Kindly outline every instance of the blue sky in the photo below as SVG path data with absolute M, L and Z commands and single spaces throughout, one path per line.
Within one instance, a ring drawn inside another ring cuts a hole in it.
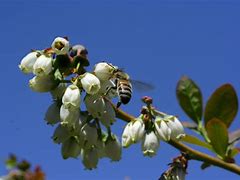
M 64 0 L 41 1 L 31 0 L 0 0 L 0 9 L 1 34 L 0 43 L 0 58 L 2 63 L 0 72 L 2 84 L 0 89 L 2 102 L 1 106 L 1 117 L 0 136 L 1 144 L 0 159 L 2 163 L 10 151 L 22 158 L 26 158 L 34 164 L 40 164 L 50 180 L 72 180 L 83 179 L 96 180 L 100 179 L 109 180 L 124 180 L 127 176 L 132 180 L 142 180 L 157 179 L 174 156 L 179 152 L 162 142 L 157 156 L 153 158 L 144 158 L 141 153 L 139 144 L 123 151 L 123 159 L 118 163 L 112 163 L 107 160 L 102 160 L 97 170 L 91 171 L 85 171 L 79 160 L 62 160 L 60 153 L 60 147 L 52 142 L 51 138 L 54 128 L 46 125 L 43 120 L 45 111 L 51 102 L 49 94 L 38 94 L 31 91 L 28 87 L 28 81 L 31 77 L 21 73 L 17 67 L 22 57 L 32 49 L 42 49 L 48 47 L 56 36 L 68 36 L 72 44 L 81 43 L 89 49 L 89 56 L 92 65 L 102 60 L 106 60 L 125 69 L 133 79 L 137 79 L 152 83 L 156 87 L 154 91 L 146 93 L 134 93 L 131 103 L 122 108 L 137 116 L 141 107 L 140 96 L 149 95 L 153 97 L 156 106 L 161 110 L 168 113 L 178 115 L 183 121 L 188 119 L 178 105 L 175 94 L 176 83 L 182 75 L 187 75 L 197 82 L 202 89 L 205 101 L 217 87 L 227 82 L 232 83 L 238 93 L 240 92 L 240 75 L 239 71 L 240 63 L 240 2 L 232 0 L 195 0 L 189 0 L 139 1 L 133 0 L 118 2 L 107 0 L 98 1 Z M 240 177 L 229 172 L 216 168 L 209 168 L 203 172 L 199 167 L 200 163 L 191 161 L 189 166 L 187 179 L 212 179 L 217 178 L 234 180 Z M 124 123 L 119 121 L 114 126 L 115 132 L 120 136 Z M 236 129 L 240 126 L 238 114 L 236 122 L 232 125 L 231 129 Z M 4 165 L 0 162 L 0 174 L 6 173 Z M 236 160 L 240 161 L 239 155 Z

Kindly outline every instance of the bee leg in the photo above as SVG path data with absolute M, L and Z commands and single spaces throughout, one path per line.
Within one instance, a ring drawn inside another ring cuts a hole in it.
M 120 102 L 118 102 L 116 106 L 118 109 L 120 107 L 122 103 Z
M 105 94 L 104 95 L 104 96 L 108 95 L 111 90 L 114 88 L 112 87 L 108 87 Z

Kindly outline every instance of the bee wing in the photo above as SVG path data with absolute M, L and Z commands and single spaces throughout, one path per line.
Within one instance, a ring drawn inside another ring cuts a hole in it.
M 135 90 L 135 89 L 140 92 L 144 92 L 154 90 L 152 89 L 156 89 L 155 88 L 152 84 L 145 82 L 137 80 L 133 80 L 131 79 L 130 81 L 133 87 L 133 90 Z

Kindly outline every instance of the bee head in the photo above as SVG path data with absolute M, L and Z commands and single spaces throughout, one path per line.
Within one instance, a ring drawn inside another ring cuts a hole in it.
M 119 71 L 115 72 L 115 76 L 116 78 L 125 80 L 129 80 L 129 75 L 126 73 L 118 69 L 118 70 Z

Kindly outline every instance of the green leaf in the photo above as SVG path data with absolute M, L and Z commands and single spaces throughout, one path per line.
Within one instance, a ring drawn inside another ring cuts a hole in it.
M 211 145 L 210 145 L 207 143 L 203 141 L 202 141 L 196 137 L 188 135 L 187 135 L 181 139 L 181 141 L 185 141 L 184 142 L 192 144 L 206 148 L 212 151 L 212 149 Z
M 194 82 L 194 81 L 185 76 L 181 78 L 177 85 L 176 92 L 179 103 L 181 107 L 190 118 L 197 123 L 201 121 L 202 117 L 203 108 L 202 101 L 202 96 L 201 92 L 199 88 Z
M 236 115 L 238 110 L 238 100 L 237 95 L 233 87 L 229 84 L 225 84 L 216 90 L 212 95 L 208 101 L 206 106 L 204 118 L 205 120 L 205 126 L 211 119 L 216 118 L 220 119 L 227 127 L 227 128 L 230 126 Z
M 206 128 L 208 135 L 209 138 L 211 142 L 211 144 L 213 148 L 217 154 L 224 158 L 226 156 L 226 152 L 228 147 L 228 133 L 226 125 L 220 120 L 216 118 L 214 118 L 209 121 L 208 122 Z

